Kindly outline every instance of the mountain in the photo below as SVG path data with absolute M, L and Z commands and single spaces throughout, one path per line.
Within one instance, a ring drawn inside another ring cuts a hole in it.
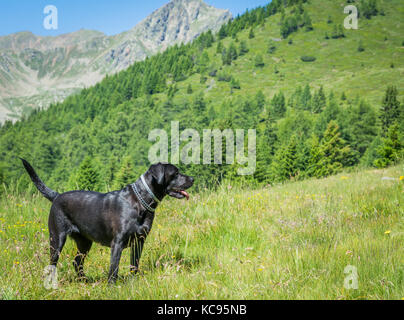
M 245 178 L 247 182 L 271 184 L 281 181 L 326 176 L 357 165 L 368 166 L 384 166 L 401 159 L 404 133 L 404 84 L 402 75 L 404 70 L 402 28 L 404 13 L 400 0 L 382 1 L 364 1 L 350 2 L 358 6 L 363 15 L 359 22 L 359 29 L 344 29 L 342 23 L 345 18 L 343 3 L 327 0 L 273 0 L 270 4 L 247 12 L 222 26 L 217 34 L 205 33 L 186 45 L 169 47 L 165 51 L 135 63 L 125 70 L 105 78 L 94 86 L 83 90 L 42 111 L 36 111 L 13 124 L 9 122 L 0 127 L 0 180 L 19 188 L 30 184 L 15 156 L 21 156 L 30 160 L 50 186 L 66 190 L 76 188 L 75 179 L 83 159 L 90 156 L 100 177 L 97 189 L 104 190 L 116 180 L 116 173 L 125 170 L 122 159 L 131 158 L 134 172 L 139 176 L 150 163 L 148 153 L 153 144 L 148 138 L 153 129 L 163 129 L 170 134 L 172 121 L 178 121 L 182 132 L 187 128 L 195 129 L 201 136 L 205 128 L 232 129 L 257 129 L 256 170 L 254 176 Z M 200 187 L 213 185 L 222 179 L 239 180 L 244 178 L 237 175 L 238 165 L 186 165 L 181 162 L 180 167 L 189 174 L 198 177 L 196 184 Z M 370 9 L 364 5 L 377 2 L 377 9 Z
M 88 87 L 98 82 L 107 74 L 111 74 L 125 69 L 136 61 L 142 60 L 177 43 L 188 43 L 207 30 L 217 31 L 223 23 L 227 22 L 231 17 L 230 11 L 217 9 L 200 0 L 173 0 L 157 10 L 130 30 L 114 36 L 109 36 L 97 31 L 83 30 L 54 37 L 41 37 L 28 32 L 22 32 L 6 36 L 0 38 L 0 123 L 9 118 L 16 119 L 34 108 L 46 107 L 53 102 L 62 100 L 67 96 L 84 87 Z

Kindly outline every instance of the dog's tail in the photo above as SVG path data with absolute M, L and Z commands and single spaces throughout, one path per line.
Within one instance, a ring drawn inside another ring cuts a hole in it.
M 37 188 L 44 196 L 46 198 L 50 201 L 52 202 L 56 199 L 55 198 L 60 194 L 48 188 L 38 176 L 35 171 L 29 163 L 25 160 L 21 158 L 20 159 L 22 160 L 23 164 L 31 179 Z

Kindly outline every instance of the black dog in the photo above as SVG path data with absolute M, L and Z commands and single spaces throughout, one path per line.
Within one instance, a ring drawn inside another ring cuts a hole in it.
M 111 248 L 111 261 L 108 280 L 111 284 L 116 282 L 121 254 L 124 248 L 131 246 L 131 272 L 137 272 L 142 251 L 145 240 L 152 227 L 154 216 L 154 212 L 159 202 L 167 195 L 178 199 L 189 198 L 188 193 L 184 191 L 193 185 L 194 179 L 180 173 L 174 165 L 161 163 L 154 165 L 137 181 L 121 190 L 104 194 L 90 191 L 73 191 L 60 194 L 48 188 L 40 179 L 30 164 L 21 158 L 24 166 L 38 190 L 49 200 L 53 203 L 51 209 L 49 217 L 50 249 L 50 264 L 56 267 L 61 252 L 68 235 L 77 243 L 78 251 L 73 263 L 79 278 L 85 279 L 83 268 L 84 260 L 94 241 Z

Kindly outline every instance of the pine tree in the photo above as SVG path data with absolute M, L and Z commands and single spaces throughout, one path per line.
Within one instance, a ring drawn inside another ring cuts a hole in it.
M 403 159 L 403 150 L 404 146 L 400 138 L 398 124 L 394 123 L 389 129 L 386 138 L 382 139 L 382 143 L 381 147 L 377 151 L 379 158 L 374 161 L 375 166 L 381 168 L 386 167 L 389 165 L 397 163 L 399 160 Z
M 386 93 L 383 99 L 382 104 L 380 111 L 380 117 L 382 128 L 382 135 L 386 135 L 388 131 L 390 126 L 399 119 L 400 115 L 400 107 L 401 109 L 400 103 L 397 99 L 398 92 L 395 86 L 389 86 L 386 91 Z
M 82 162 L 79 168 L 79 170 L 77 174 L 77 179 L 76 181 L 79 189 L 82 190 L 88 190 L 90 191 L 95 190 L 99 183 L 99 177 L 98 172 L 94 167 L 93 162 L 91 157 L 86 157 Z
M 262 55 L 258 54 L 259 55 L 256 55 L 254 62 L 255 67 L 264 67 L 265 65 L 265 63 L 264 63 Z
M 121 189 L 125 187 L 127 185 L 136 181 L 137 177 L 133 166 L 132 159 L 129 157 L 125 157 L 122 162 L 121 168 L 119 170 L 114 181 L 113 186 L 114 189 Z
M 224 47 L 223 49 L 223 45 L 221 41 L 218 41 L 216 49 L 216 53 L 218 54 L 222 54 Z
M 228 51 L 229 57 L 230 60 L 233 61 L 237 59 L 238 55 L 237 50 L 233 42 L 232 42 L 229 47 Z
M 310 153 L 307 167 L 306 171 L 306 175 L 310 177 L 321 177 L 319 170 L 320 168 L 320 162 L 324 155 L 321 148 L 320 147 L 320 142 L 317 136 L 313 134 L 307 143 L 310 149 Z
M 275 150 L 275 146 L 277 141 L 277 137 L 274 128 L 274 123 L 268 118 L 265 122 L 265 127 L 263 131 L 259 133 L 258 137 L 257 152 L 257 165 L 254 177 L 257 181 L 265 183 L 271 183 L 270 167 L 274 154 Z
M 324 93 L 323 86 L 320 87 L 320 88 L 315 94 L 313 98 L 312 108 L 312 112 L 315 113 L 321 113 L 322 111 L 326 106 L 327 100 L 326 102 L 326 97 Z
M 249 37 L 248 35 L 249 39 L 251 39 L 255 38 L 255 34 L 253 28 L 251 28 L 249 33 Z
M 239 50 L 239 55 L 242 56 L 249 52 L 249 50 L 247 46 L 247 42 L 244 40 L 243 39 L 240 43 Z
M 305 27 L 305 31 L 307 32 L 313 30 L 312 20 L 311 19 L 307 12 L 304 12 L 303 18 L 303 22 Z
M 299 107 L 304 110 L 310 110 L 311 108 L 311 100 L 312 98 L 309 85 L 307 84 L 304 89 L 300 97 Z
M 272 100 L 271 103 L 271 109 L 274 119 L 278 119 L 283 118 L 286 112 L 286 109 L 285 98 L 282 92 L 279 92 L 281 93 L 275 95 Z
M 224 25 L 223 24 L 219 31 L 218 35 L 220 40 L 221 40 L 227 37 L 227 35 L 226 26 Z
M 347 127 L 348 135 L 351 139 L 348 140 L 352 148 L 359 153 L 359 157 L 363 155 L 368 147 L 377 135 L 378 131 L 377 129 L 376 122 L 377 117 L 376 114 L 371 106 L 362 101 L 361 101 L 359 105 L 351 108 L 350 111 L 346 117 L 348 121 Z
M 223 49 L 222 56 L 222 61 L 223 65 L 231 65 L 232 61 L 231 54 L 227 49 Z
M 319 177 L 332 175 L 340 172 L 343 167 L 345 163 L 349 163 L 349 159 L 351 156 L 351 152 L 350 148 L 346 143 L 341 137 L 340 129 L 337 123 L 332 120 L 328 125 L 323 138 L 320 145 L 319 151 L 322 156 L 318 164 L 318 168 L 315 173 L 315 176 Z
M 293 135 L 288 144 L 280 147 L 276 153 L 273 163 L 271 172 L 272 174 L 272 179 L 276 181 L 282 181 L 289 180 L 296 177 L 298 174 L 298 160 L 297 143 L 297 139 L 295 135 Z

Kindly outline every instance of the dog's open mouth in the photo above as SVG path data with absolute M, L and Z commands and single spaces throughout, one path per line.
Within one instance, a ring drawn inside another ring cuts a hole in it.
M 168 192 L 169 196 L 174 197 L 178 199 L 180 199 L 187 198 L 185 199 L 189 200 L 189 194 L 184 190 L 172 190 Z

